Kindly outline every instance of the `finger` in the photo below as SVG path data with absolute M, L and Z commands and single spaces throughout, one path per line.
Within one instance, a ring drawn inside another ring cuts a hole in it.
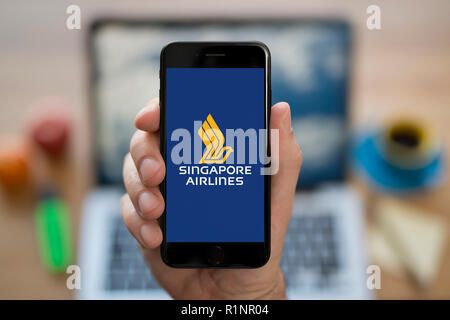
M 158 186 L 163 181 L 165 174 L 165 165 L 160 152 L 159 145 L 159 134 L 144 132 L 146 131 L 137 130 L 131 139 L 130 148 L 130 153 L 140 176 L 142 183 L 146 186 L 151 187 Z
M 139 129 L 145 131 L 152 132 L 156 132 L 159 130 L 160 120 L 160 112 L 159 99 L 155 98 L 148 102 L 144 108 L 140 110 L 135 119 L 135 126 Z
M 121 210 L 122 218 L 126 226 L 130 232 L 136 239 L 142 247 L 147 248 L 157 248 L 161 243 L 163 238 L 162 236 L 162 232 L 158 223 L 154 220 L 148 221 L 144 220 L 139 216 L 135 210 L 130 198 L 128 194 L 125 194 L 121 200 Z
M 272 107 L 271 112 L 270 125 L 271 129 L 278 129 L 279 135 L 279 153 L 272 155 L 278 163 L 278 170 L 276 174 L 271 177 L 271 205 L 272 217 L 271 222 L 272 234 L 272 252 L 277 256 L 281 257 L 281 250 L 283 246 L 285 233 L 287 228 L 292 211 L 294 196 L 302 159 L 302 153 L 295 139 L 291 125 L 291 119 L 290 108 L 288 104 L 284 102 L 280 102 Z
M 151 249 L 143 248 L 142 251 L 143 256 L 160 285 L 167 290 L 170 295 L 175 299 L 181 299 L 186 296 L 186 283 L 190 283 L 189 294 L 193 299 L 197 299 L 201 298 L 201 294 L 204 289 L 202 285 L 201 281 L 192 281 L 198 277 L 199 269 L 187 269 L 173 268 L 166 265 L 161 258 L 160 249 L 156 248 Z
M 124 161 L 123 172 L 124 185 L 137 213 L 144 219 L 151 220 L 159 218 L 164 210 L 164 200 L 158 187 L 149 188 L 143 185 L 139 176 L 136 168 L 130 154 L 127 154 Z

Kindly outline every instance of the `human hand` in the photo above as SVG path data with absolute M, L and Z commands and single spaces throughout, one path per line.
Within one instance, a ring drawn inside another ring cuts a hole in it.
M 280 263 L 286 230 L 291 216 L 296 184 L 302 160 L 302 154 L 296 142 L 291 126 L 290 106 L 282 101 L 271 108 L 270 129 L 279 129 L 279 158 L 273 155 L 272 162 L 278 162 L 278 172 L 271 177 L 271 257 L 265 266 L 255 269 L 177 269 L 169 267 L 162 261 L 159 247 L 163 239 L 162 232 L 157 220 L 164 211 L 165 204 L 158 185 L 163 181 L 165 174 L 165 165 L 160 152 L 160 109 L 158 99 L 153 99 L 137 115 L 135 125 L 138 129 L 132 137 L 130 145 L 130 152 L 124 159 L 123 176 L 127 193 L 122 198 L 121 205 L 123 219 L 128 229 L 140 244 L 141 250 L 157 281 L 174 299 L 286 299 L 284 278 L 280 267 Z

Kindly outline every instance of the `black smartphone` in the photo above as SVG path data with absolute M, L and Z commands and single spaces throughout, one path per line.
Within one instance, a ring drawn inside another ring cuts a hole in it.
M 270 136 L 268 132 L 271 100 L 270 71 L 270 53 L 267 47 L 259 42 L 175 42 L 167 45 L 161 50 L 160 71 L 160 99 L 161 113 L 160 122 L 161 150 L 166 166 L 166 177 L 160 187 L 165 201 L 165 211 L 160 219 L 163 235 L 161 254 L 163 260 L 168 266 L 185 268 L 255 268 L 264 265 L 270 257 L 270 176 L 267 170 L 270 166 Z

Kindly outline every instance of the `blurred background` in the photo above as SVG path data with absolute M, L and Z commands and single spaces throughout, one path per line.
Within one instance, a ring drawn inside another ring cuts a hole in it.
M 94 248 L 108 231 L 118 238 L 102 248 L 112 251 L 101 260 L 107 279 L 83 297 L 108 297 L 101 290 L 113 292 L 139 288 L 144 291 L 158 288 L 147 273 L 144 285 L 138 270 L 144 268 L 141 260 L 132 265 L 123 265 L 140 258 L 127 256 L 123 244 L 131 242 L 121 224 L 104 231 L 96 214 L 104 201 L 118 211 L 119 201 L 96 191 L 120 185 L 121 161 L 131 134 L 133 117 L 146 101 L 158 94 L 159 51 L 165 43 L 176 40 L 259 40 L 267 43 L 272 53 L 273 103 L 283 99 L 292 105 L 294 131 L 306 158 L 299 181 L 298 202 L 313 195 L 332 204 L 336 196 L 323 196 L 324 185 L 346 185 L 353 191 L 361 209 L 343 209 L 358 215 L 341 219 L 338 213 L 330 221 L 338 219 L 339 231 L 353 237 L 333 236 L 328 218 L 306 219 L 301 203 L 296 208 L 299 218 L 292 221 L 286 252 L 282 265 L 291 287 L 318 287 L 312 291 L 334 292 L 333 274 L 354 265 L 360 270 L 343 279 L 366 286 L 367 266 L 374 265 L 381 269 L 381 287 L 361 297 L 385 299 L 450 299 L 450 249 L 448 233 L 450 225 L 450 186 L 446 173 L 450 143 L 450 3 L 446 1 L 242 1 L 43 1 L 1 1 L 0 5 L 0 299 L 68 299 L 80 297 L 76 290 L 69 290 L 66 285 L 66 266 L 80 263 L 88 279 L 98 279 Z M 74 3 L 81 9 L 81 30 L 68 30 L 66 9 Z M 381 9 L 381 30 L 369 30 L 366 23 L 371 14 L 365 11 L 373 3 Z M 358 242 L 358 246 L 341 246 L 345 241 Z M 300 265 L 302 270 L 292 270 L 292 265 Z

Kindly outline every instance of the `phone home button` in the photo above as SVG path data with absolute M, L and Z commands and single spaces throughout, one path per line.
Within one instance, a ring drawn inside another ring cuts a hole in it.
M 216 265 L 222 263 L 224 259 L 224 250 L 219 246 L 212 246 L 208 248 L 207 253 L 207 258 L 209 263 Z

